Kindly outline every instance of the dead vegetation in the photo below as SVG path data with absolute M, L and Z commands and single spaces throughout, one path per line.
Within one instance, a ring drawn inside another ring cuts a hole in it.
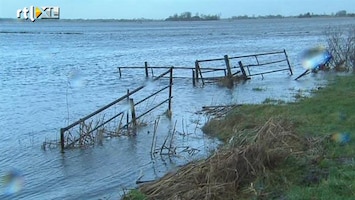
M 332 56 L 333 56 L 332 61 L 333 68 L 337 71 L 350 71 L 355 72 L 355 26 L 349 26 L 346 30 L 339 27 L 330 27 L 325 31 L 325 35 L 329 50 Z
M 237 104 L 233 105 L 227 105 L 209 106 L 203 106 L 201 111 L 194 113 L 197 114 L 202 114 L 206 115 L 210 117 L 213 117 L 213 119 L 219 119 L 226 116 L 233 108 L 240 106 L 242 106 L 242 104 Z
M 253 181 L 267 170 L 273 169 L 290 156 L 300 156 L 311 146 L 314 148 L 318 145 L 309 145 L 310 140 L 295 135 L 292 131 L 293 129 L 291 124 L 284 120 L 276 120 L 271 118 L 254 134 L 242 134 L 233 140 L 234 145 L 229 148 L 221 150 L 205 160 L 189 164 L 183 167 L 176 172 L 168 174 L 159 180 L 141 186 L 139 190 L 143 193 L 150 199 L 236 199 L 246 187 L 253 186 Z
M 250 78 L 245 77 L 242 75 L 234 75 L 231 77 L 226 76 L 222 77 L 217 77 L 209 79 L 210 81 L 215 82 L 218 86 L 230 88 L 233 88 L 235 84 L 243 83 L 244 82 Z

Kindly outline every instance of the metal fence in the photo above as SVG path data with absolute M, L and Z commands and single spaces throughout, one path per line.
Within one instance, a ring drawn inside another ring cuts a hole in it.
M 145 115 L 164 104 L 168 102 L 168 108 L 167 113 L 171 113 L 173 74 L 173 67 L 170 67 L 168 70 L 153 79 L 154 82 L 168 75 L 169 75 L 169 81 L 162 86 L 154 87 L 154 91 L 149 91 L 150 93 L 148 96 L 142 97 L 145 85 L 139 87 L 132 90 L 127 90 L 127 94 L 122 96 L 88 115 L 80 119 L 65 127 L 60 129 L 60 144 L 62 152 L 67 148 L 84 147 L 98 143 L 101 143 L 105 137 L 110 137 L 117 136 L 135 129 L 138 124 L 138 120 Z M 142 104 L 155 97 L 158 95 L 163 95 L 168 90 L 168 97 L 161 96 L 153 102 L 150 102 L 147 106 L 143 107 Z M 137 108 L 139 108 L 140 112 L 137 112 Z
M 229 57 L 230 56 L 226 55 L 222 58 L 209 59 L 201 60 L 196 60 L 195 65 L 196 79 L 202 79 L 203 83 L 204 75 L 202 74 L 219 71 L 222 71 L 221 76 L 230 77 L 240 75 L 247 79 L 253 76 L 283 71 L 289 71 L 292 76 L 293 74 L 292 69 L 285 49 L 282 51 L 263 53 L 246 55 Z M 219 67 L 210 68 L 206 68 L 207 63 L 214 66 L 218 65 Z

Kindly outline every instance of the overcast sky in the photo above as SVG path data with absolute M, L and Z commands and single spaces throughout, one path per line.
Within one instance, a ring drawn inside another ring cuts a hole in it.
M 316 14 L 331 14 L 341 10 L 345 10 L 349 13 L 355 13 L 355 0 L 0 0 L 0 18 L 16 18 L 16 10 L 31 6 L 60 6 L 60 17 L 64 19 L 70 18 L 75 19 L 81 18 L 84 19 L 124 19 L 143 18 L 154 19 L 164 19 L 173 14 L 188 11 L 193 13 L 208 14 L 221 14 L 221 18 L 227 18 L 232 16 L 247 15 L 252 16 L 265 15 L 274 14 L 272 15 L 280 14 L 285 16 L 296 15 L 308 12 Z

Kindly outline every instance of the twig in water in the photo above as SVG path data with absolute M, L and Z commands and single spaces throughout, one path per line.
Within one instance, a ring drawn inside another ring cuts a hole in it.
M 176 120 L 173 128 L 172 135 L 171 135 L 169 147 L 169 151 L 171 151 L 172 147 L 173 140 L 175 132 L 176 132 L 176 128 L 177 120 Z
M 153 135 L 151 149 L 151 158 L 153 159 L 155 153 L 156 143 L 157 138 L 156 135 L 157 130 L 160 119 L 159 116 L 154 122 L 154 126 Z
M 196 125 L 194 131 L 195 136 L 196 134 L 196 133 L 200 120 L 200 116 L 198 116 L 198 120 L 196 121 Z
M 182 126 L 183 136 L 185 136 L 186 135 L 184 125 L 184 120 L 182 118 Z

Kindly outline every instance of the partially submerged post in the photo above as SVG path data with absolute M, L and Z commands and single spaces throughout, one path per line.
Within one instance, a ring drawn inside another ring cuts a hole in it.
M 64 140 L 65 142 L 64 135 L 65 129 L 61 128 L 60 131 L 60 140 L 61 152 L 64 153 L 64 149 L 65 147 Z
M 171 107 L 172 97 L 172 93 L 173 77 L 173 67 L 171 67 L 170 70 L 169 85 L 169 94 L 168 109 L 168 115 L 170 118 L 172 114 Z
M 126 118 L 127 130 L 128 132 L 129 125 L 128 127 L 129 121 L 129 112 L 126 113 Z M 129 99 L 130 94 L 129 96 L 130 93 L 128 88 L 127 91 L 127 101 L 126 99 L 128 105 L 130 102 L 130 97 Z
M 137 125 L 136 115 L 133 98 L 131 98 L 129 99 L 131 110 L 131 115 L 132 119 L 133 127 L 136 127 Z
M 228 55 L 224 55 L 225 65 L 226 63 L 227 74 L 228 78 L 231 78 L 232 76 L 231 68 L 229 59 Z
M 148 77 L 148 63 L 147 62 L 143 63 L 145 64 L 145 73 L 147 79 Z
M 197 82 L 199 78 L 198 71 L 199 73 L 199 63 L 197 59 L 195 62 L 195 72 Z
M 245 80 L 248 79 L 248 78 L 245 71 L 244 67 L 241 61 L 238 62 L 241 72 L 242 72 L 242 75 Z
M 194 87 L 196 85 L 195 80 L 195 72 L 192 68 L 192 81 Z
M 151 69 L 151 76 L 154 77 L 154 74 L 152 66 L 150 69 Z
M 228 88 L 232 88 L 234 84 L 233 80 L 233 76 L 232 73 L 229 59 L 228 55 L 224 55 L 224 60 L 226 65 L 227 73 L 226 80 L 227 78 L 226 82 L 227 81 L 226 85 Z
M 291 75 L 293 75 L 292 69 L 289 61 L 288 56 L 285 49 L 283 51 L 285 55 L 286 59 L 290 72 Z
M 122 75 L 121 72 L 121 67 L 118 67 L 119 73 L 119 74 L 120 79 Z
M 201 69 L 199 65 L 199 61 L 197 59 L 195 62 L 195 71 L 196 79 L 198 82 L 199 78 L 200 77 L 202 81 L 203 86 L 205 84 L 202 74 L 202 73 Z

